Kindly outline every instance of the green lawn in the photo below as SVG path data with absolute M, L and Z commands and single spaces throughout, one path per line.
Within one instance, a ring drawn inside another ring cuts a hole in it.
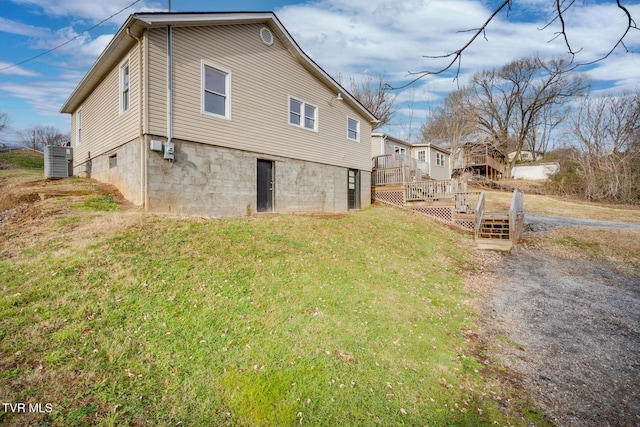
M 236 425 L 240 426 L 279 425 L 342 426 L 390 425 L 528 425 L 521 417 L 539 417 L 508 390 L 487 376 L 465 337 L 475 328 L 469 295 L 462 284 L 461 273 L 474 269 L 468 247 L 470 239 L 421 217 L 390 208 L 378 207 L 347 215 L 319 216 L 288 215 L 241 219 L 184 219 L 139 213 L 115 227 L 122 213 L 114 210 L 112 200 L 101 200 L 97 209 L 87 213 L 86 206 L 70 203 L 67 215 L 50 218 L 57 233 L 19 232 L 0 236 L 0 397 L 3 402 L 31 402 L 50 405 L 51 412 L 18 414 L 0 410 L 0 425 L 87 425 Z M 21 248 L 4 257 L 2 250 L 14 245 Z
M 42 154 L 38 153 L 34 153 L 26 151 L 15 151 L 13 152 L 6 152 L 0 153 L 0 163 L 8 164 L 19 167 L 25 169 L 44 169 L 44 159 Z

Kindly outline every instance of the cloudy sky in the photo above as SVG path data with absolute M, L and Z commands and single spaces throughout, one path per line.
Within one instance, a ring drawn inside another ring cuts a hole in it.
M 447 54 L 463 46 L 472 35 L 467 30 L 480 27 L 502 1 L 490 0 L 400 0 L 220 1 L 172 0 L 171 11 L 274 11 L 305 52 L 330 74 L 383 76 L 391 85 L 399 87 L 412 80 L 411 72 L 439 69 L 445 62 L 424 57 Z M 10 131 L 0 136 L 0 140 L 12 140 L 14 131 L 40 125 L 53 125 L 65 132 L 69 132 L 70 118 L 57 111 L 130 13 L 145 11 L 167 11 L 168 0 L 0 0 L 0 111 L 8 112 Z M 384 130 L 393 135 L 408 139 L 443 98 L 477 71 L 496 68 L 513 59 L 536 54 L 549 57 L 566 54 L 567 49 L 561 37 L 554 40 L 560 22 L 550 22 L 554 14 L 554 0 L 513 0 L 511 11 L 506 9 L 489 24 L 485 36 L 480 38 L 463 54 L 458 81 L 453 72 L 427 77 L 404 89 L 394 91 L 400 109 L 393 124 Z M 598 1 L 577 1 L 564 16 L 570 43 L 577 54 L 575 62 L 590 62 L 605 55 L 615 44 L 626 28 L 626 17 L 616 6 L 614 0 Z M 640 90 L 640 31 L 633 29 L 624 41 L 629 53 L 621 46 L 608 58 L 594 66 L 580 68 L 591 76 L 597 90 Z M 635 17 L 640 20 L 640 0 L 622 0 Z

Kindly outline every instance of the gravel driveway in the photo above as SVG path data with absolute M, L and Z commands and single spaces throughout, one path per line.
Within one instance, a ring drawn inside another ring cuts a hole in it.
M 640 426 L 640 277 L 621 274 L 610 264 L 582 259 L 569 259 L 550 255 L 535 249 L 517 249 L 506 255 L 496 255 L 486 278 L 492 281 L 485 305 L 487 318 L 486 327 L 491 337 L 493 355 L 503 364 L 523 376 L 525 386 L 550 420 L 558 426 Z M 640 229 L 640 224 L 612 223 L 549 217 L 527 214 L 524 234 L 543 233 L 557 226 L 608 226 Z

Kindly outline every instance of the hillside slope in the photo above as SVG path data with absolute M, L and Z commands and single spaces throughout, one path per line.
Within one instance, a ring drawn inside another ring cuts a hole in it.
M 516 388 L 498 379 L 509 376 L 485 364 L 475 332 L 475 315 L 463 277 L 477 268 L 470 249 L 471 239 L 421 217 L 382 206 L 342 215 L 275 215 L 229 219 L 184 218 L 144 213 L 123 203 L 110 188 L 79 178 L 45 182 L 33 171 L 2 170 L 0 176 L 4 188 L 0 240 L 0 394 L 4 403 L 31 403 L 42 411 L 0 411 L 2 425 L 293 425 L 527 425 L 546 425 Z

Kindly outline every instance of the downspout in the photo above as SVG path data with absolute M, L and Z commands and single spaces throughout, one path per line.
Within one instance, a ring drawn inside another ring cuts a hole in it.
M 172 28 L 169 24 L 167 27 L 167 142 L 172 142 Z
M 138 54 L 139 70 L 138 81 L 139 91 L 138 98 L 139 120 L 139 140 L 141 145 L 140 166 L 141 176 L 140 178 L 142 207 L 146 210 L 147 208 L 147 195 L 148 191 L 147 168 L 148 147 L 144 140 L 143 113 L 143 84 L 144 79 L 143 58 L 143 44 L 142 40 L 132 34 L 130 28 L 127 28 L 127 34 L 138 42 Z

